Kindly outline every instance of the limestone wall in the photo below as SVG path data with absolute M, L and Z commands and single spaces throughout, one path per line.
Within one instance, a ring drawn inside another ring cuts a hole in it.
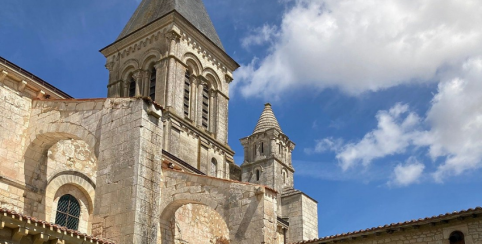
M 303 230 L 302 228 L 303 239 L 306 240 L 314 239 L 318 237 L 318 213 L 317 204 L 315 201 L 303 194 L 302 197 L 302 211 Z
M 26 139 L 26 132 L 29 124 L 31 103 L 31 99 L 19 93 L 0 83 L 0 173 L 1 177 L 0 182 L 0 205 L 18 211 L 22 209 L 24 199 L 23 195 L 25 187 L 24 183 L 22 156 L 24 152 L 24 147 Z M 3 81 L 8 83 L 8 80 Z
M 220 215 L 226 224 L 229 230 L 230 244 L 277 243 L 276 221 L 277 209 L 276 194 L 264 188 L 264 187 L 219 179 L 168 170 L 164 170 L 163 175 L 161 206 L 162 213 L 161 216 L 161 235 L 158 243 L 167 244 L 176 238 L 174 228 L 171 223 L 175 217 L 173 214 L 178 209 L 187 204 L 200 204 L 206 206 L 215 211 Z M 205 243 L 203 242 L 192 242 L 195 243 Z
M 281 200 L 282 217 L 289 218 L 288 238 L 290 242 L 294 242 L 314 239 L 318 237 L 318 226 L 317 203 L 302 193 L 300 192 L 287 196 L 282 197 Z

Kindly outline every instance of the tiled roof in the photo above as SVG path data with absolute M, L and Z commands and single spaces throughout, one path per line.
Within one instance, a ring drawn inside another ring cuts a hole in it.
M 150 24 L 155 21 L 172 12 L 175 11 L 179 13 L 211 41 L 224 51 L 221 41 L 214 27 L 202 1 L 203 0 L 143 0 L 139 5 L 129 21 L 125 26 L 123 30 L 117 39 L 117 41 L 137 31 L 143 27 Z
M 74 230 L 69 229 L 65 227 L 52 223 L 51 223 L 41 220 L 36 219 L 36 218 L 25 215 L 18 213 L 15 211 L 4 208 L 0 208 L 0 215 L 13 218 L 18 219 L 25 222 L 35 224 L 39 224 L 43 225 L 47 228 L 51 228 L 55 231 L 63 231 L 74 236 L 87 239 L 87 240 L 95 242 L 101 244 L 115 244 L 114 242 L 106 239 L 99 238 Z
M 253 134 L 265 131 L 269 129 L 275 128 L 276 129 L 280 132 L 282 133 L 282 131 L 276 118 L 272 110 L 271 105 L 272 104 L 267 103 L 261 115 L 255 128 L 253 132 Z
M 339 240 L 349 238 L 361 236 L 383 232 L 392 233 L 401 228 L 408 227 L 417 226 L 426 224 L 430 224 L 435 222 L 453 219 L 461 217 L 471 216 L 476 217 L 480 214 L 482 214 L 482 207 L 477 207 L 464 210 L 456 211 L 435 216 L 423 218 L 402 222 L 389 224 L 387 225 L 370 228 L 362 230 L 334 235 L 312 240 L 298 242 L 293 244 L 312 244 L 325 243 L 329 241 Z

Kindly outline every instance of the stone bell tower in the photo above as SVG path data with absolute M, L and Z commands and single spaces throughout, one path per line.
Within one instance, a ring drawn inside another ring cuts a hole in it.
M 229 85 L 232 80 L 232 74 L 239 66 L 226 52 L 205 8 L 202 0 L 143 0 L 114 43 L 101 50 L 107 60 L 106 66 L 109 71 L 108 97 L 148 97 L 163 108 L 164 139 L 162 148 L 163 160 L 172 161 L 180 160 L 187 163 L 185 170 L 222 178 L 230 178 L 230 168 L 235 167 L 233 157 L 234 153 L 228 144 L 228 115 Z
M 241 166 L 242 172 L 242 181 L 265 185 L 269 186 L 279 192 L 282 192 L 284 188 L 293 188 L 293 176 L 294 170 L 292 163 L 291 155 L 295 145 L 282 131 L 269 103 L 267 103 L 252 134 L 248 137 L 244 138 L 240 140 L 244 148 L 244 161 Z
M 278 231 L 285 233 L 286 240 L 290 243 L 316 238 L 318 234 L 317 202 L 306 194 L 294 188 L 294 169 L 292 163 L 292 155 L 295 145 L 283 132 L 273 112 L 271 105 L 267 103 L 252 134 L 240 140 L 244 148 L 244 161 L 241 167 L 243 181 L 267 186 L 277 191 L 278 219 L 283 219 L 277 223 L 285 222 L 290 223 L 288 225 L 278 224 Z

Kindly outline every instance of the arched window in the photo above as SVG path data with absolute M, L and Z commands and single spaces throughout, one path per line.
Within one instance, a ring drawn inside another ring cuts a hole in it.
M 184 84 L 184 113 L 185 117 L 187 117 L 189 116 L 190 104 L 190 85 L 191 87 L 190 78 L 191 74 L 190 74 L 189 70 L 186 70 Z
M 129 97 L 134 97 L 136 94 L 136 82 L 134 76 L 131 74 L 129 77 L 129 88 L 128 92 Z
M 60 198 L 58 202 L 55 223 L 56 224 L 67 227 L 69 229 L 76 230 L 78 229 L 80 212 L 80 205 L 76 198 L 69 194 L 66 194 Z
M 202 97 L 202 126 L 206 129 L 210 128 L 209 127 L 209 89 L 207 85 L 205 85 L 203 86 Z
M 211 174 L 209 175 L 216 177 L 217 177 L 217 173 L 218 169 L 217 170 L 218 165 L 217 167 L 217 162 L 215 158 L 212 158 L 211 163 Z
M 157 76 L 156 78 L 157 72 L 155 68 L 156 67 L 152 67 L 150 77 L 149 97 L 154 101 L 155 99 L 156 82 Z
M 450 244 L 465 244 L 464 235 L 462 232 L 458 231 L 455 231 L 451 233 L 449 238 Z
M 260 179 L 260 171 L 258 168 L 256 171 L 256 181 L 259 181 Z

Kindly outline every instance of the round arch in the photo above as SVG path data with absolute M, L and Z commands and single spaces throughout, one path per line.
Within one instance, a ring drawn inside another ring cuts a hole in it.
M 207 68 L 203 70 L 203 76 L 208 80 L 212 82 L 214 84 L 211 84 L 212 88 L 216 90 L 222 90 L 222 86 L 219 78 L 215 71 L 210 68 Z
M 192 68 L 195 75 L 199 75 L 201 74 L 201 70 L 203 70 L 203 67 L 201 62 L 200 61 L 197 57 L 197 56 L 192 53 L 188 52 L 189 53 L 184 54 L 182 61 L 187 65 Z
M 225 219 L 214 207 L 196 201 L 188 200 L 179 200 L 171 203 L 165 208 L 161 215 L 160 224 L 160 239 L 158 243 L 165 244 L 178 243 L 184 241 L 188 243 L 204 243 L 229 244 L 229 229 Z
M 95 135 L 83 127 L 82 126 L 68 123 L 52 123 L 36 129 L 35 131 L 41 131 L 44 133 L 38 134 L 33 134 L 30 138 L 32 139 L 26 144 L 28 145 L 23 156 L 24 165 L 23 169 L 24 181 L 29 190 L 37 194 L 43 194 L 48 184 L 47 177 L 47 151 L 56 143 L 62 140 L 67 140 L 72 139 L 84 141 L 87 145 L 88 149 L 98 158 L 98 151 L 99 143 Z M 37 203 L 32 199 L 27 199 L 24 203 L 24 209 L 33 209 L 33 206 Z M 35 213 L 35 217 L 42 219 L 45 219 L 45 212 Z M 33 211 L 26 214 L 34 215 Z M 43 125 L 40 120 L 39 125 Z
M 71 171 L 58 174 L 49 181 L 43 201 L 45 208 L 45 219 L 54 223 L 56 214 L 56 208 L 59 198 L 66 194 L 69 194 L 75 197 L 81 204 L 81 213 L 80 218 L 79 231 L 90 233 L 90 224 L 94 207 L 95 193 L 95 184 L 93 184 L 92 180 L 79 172 Z
M 143 53 L 144 58 L 141 63 L 141 66 L 143 70 L 147 70 L 151 67 L 152 63 L 157 61 L 160 60 L 161 54 L 161 53 L 160 49 L 156 48 L 152 48 Z

